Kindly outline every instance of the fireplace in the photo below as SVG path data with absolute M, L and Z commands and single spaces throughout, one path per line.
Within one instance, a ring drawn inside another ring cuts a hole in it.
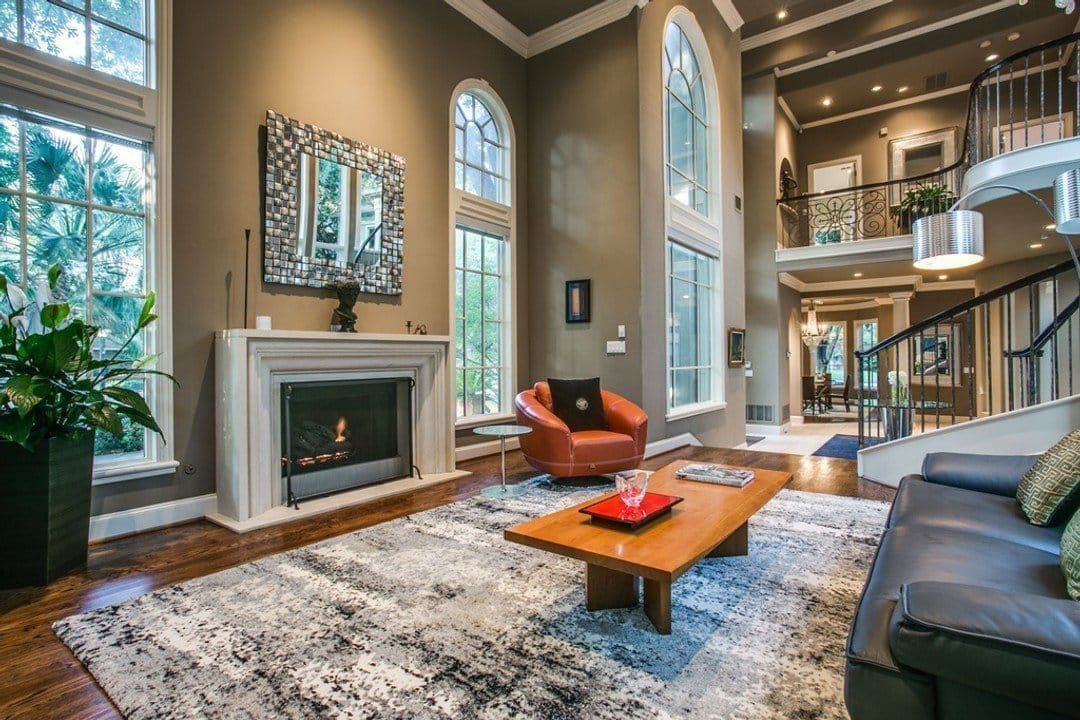
M 412 408 L 413 379 L 406 377 L 394 377 L 282 383 L 281 388 L 281 503 L 298 507 L 299 501 L 411 476 L 413 467 Z

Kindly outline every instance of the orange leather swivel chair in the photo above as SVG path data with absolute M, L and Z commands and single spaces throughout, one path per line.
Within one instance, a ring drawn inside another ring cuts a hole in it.
M 640 407 L 616 394 L 605 390 L 601 391 L 604 410 L 608 424 L 608 430 L 584 430 L 573 432 L 551 411 L 552 403 L 548 383 L 540 381 L 532 389 L 521 392 L 514 400 L 518 424 L 532 428 L 532 433 L 519 437 L 522 452 L 531 466 L 556 477 L 563 478 L 597 475 L 637 468 L 643 458 L 646 442 L 648 417 Z

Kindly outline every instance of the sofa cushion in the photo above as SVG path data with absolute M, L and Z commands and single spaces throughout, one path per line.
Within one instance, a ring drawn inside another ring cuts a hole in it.
M 571 435 L 571 451 L 574 464 L 591 463 L 609 463 L 615 461 L 627 460 L 636 457 L 635 445 L 632 437 L 624 434 L 604 431 L 588 430 L 576 432 Z
M 1074 430 L 1048 450 L 1022 478 L 1018 487 L 1016 496 L 1024 513 L 1033 524 L 1044 526 L 1058 524 L 1069 518 L 1080 500 L 1080 430 Z
M 1061 560 L 1061 566 L 1066 582 L 1068 592 L 1073 599 L 1080 600 L 1080 512 L 1076 512 L 1067 525 L 1061 540 L 1060 552 Z
M 604 410 L 599 377 L 587 379 L 548 379 L 553 406 L 551 411 L 563 421 L 572 432 L 587 430 L 603 431 L 609 429 Z
M 929 525 L 903 524 L 888 529 L 883 537 L 849 635 L 847 653 L 850 660 L 874 664 L 887 669 L 899 670 L 889 647 L 890 622 L 904 584 L 925 580 L 951 582 L 1059 598 L 1067 597 L 1061 577 L 1058 554 L 994 537 Z
M 1009 541 L 1057 554 L 1061 543 L 1061 528 L 1045 528 L 1030 524 L 1013 498 L 981 492 L 976 492 L 908 477 L 901 482 L 888 521 L 888 527 L 919 525 L 977 534 Z

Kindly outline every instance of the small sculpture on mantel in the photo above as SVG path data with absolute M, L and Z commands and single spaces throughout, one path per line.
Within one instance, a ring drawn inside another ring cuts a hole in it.
M 355 325 L 358 317 L 353 309 L 358 299 L 360 292 L 360 283 L 352 279 L 331 283 L 327 286 L 336 293 L 339 305 L 333 310 L 331 325 L 336 326 L 339 332 L 356 333 Z

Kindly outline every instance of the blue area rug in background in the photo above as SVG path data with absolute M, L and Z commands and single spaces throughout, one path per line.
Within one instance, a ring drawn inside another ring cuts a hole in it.
M 814 452 L 813 456 L 838 458 L 852 460 L 856 460 L 859 447 L 857 436 L 841 434 L 837 434 L 832 437 L 823 445 Z M 867 446 L 880 444 L 884 440 L 880 438 L 866 438 L 863 443 Z

